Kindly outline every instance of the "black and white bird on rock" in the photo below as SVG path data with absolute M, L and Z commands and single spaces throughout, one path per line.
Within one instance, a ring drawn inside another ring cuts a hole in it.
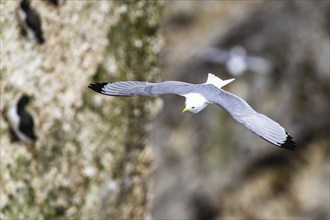
M 23 35 L 27 36 L 27 38 L 32 40 L 35 39 L 39 44 L 43 44 L 45 41 L 42 28 L 42 22 L 39 15 L 36 10 L 31 7 L 30 2 L 29 0 L 23 0 L 20 2 L 20 6 L 18 10 L 18 15 L 20 22 L 20 23 L 22 30 Z
M 9 124 L 9 128 L 11 136 L 11 140 L 14 142 L 32 143 L 33 142 L 37 140 L 37 135 L 35 134 L 34 127 L 34 123 L 33 118 L 30 113 L 26 110 L 26 107 L 29 102 L 30 98 L 25 94 L 23 94 L 16 104 L 14 104 L 7 110 L 6 115 L 6 120 L 7 120 Z

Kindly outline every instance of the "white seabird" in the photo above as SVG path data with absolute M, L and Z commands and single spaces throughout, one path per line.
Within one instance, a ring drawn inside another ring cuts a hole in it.
M 218 48 L 208 48 L 202 55 L 202 59 L 208 62 L 212 63 L 225 65 L 229 73 L 234 76 L 239 76 L 248 70 L 261 74 L 268 74 L 271 70 L 271 62 L 266 59 L 261 57 L 248 54 L 244 47 L 239 46 L 235 46 L 229 50 Z
M 287 133 L 283 127 L 276 122 L 266 116 L 255 111 L 242 99 L 228 92 L 220 89 L 235 79 L 222 80 L 209 72 L 207 82 L 202 84 L 193 84 L 177 81 L 168 81 L 157 83 L 134 81 L 109 82 L 90 84 L 89 88 L 104 95 L 115 96 L 149 96 L 165 94 L 174 94 L 185 97 L 186 99 L 184 112 L 189 111 L 193 113 L 197 113 L 204 109 L 209 104 L 215 104 L 221 107 L 229 113 L 234 119 L 265 140 L 277 146 L 290 150 L 295 150 L 297 147 L 291 136 Z

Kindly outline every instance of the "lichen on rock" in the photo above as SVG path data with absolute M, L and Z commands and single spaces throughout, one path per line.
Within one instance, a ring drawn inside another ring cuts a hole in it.
M 150 80 L 155 78 L 158 72 L 156 63 L 161 43 L 161 37 L 157 30 L 161 3 L 144 1 L 127 5 L 125 14 L 131 19 L 122 18 L 126 3 L 107 1 L 63 1 L 59 7 L 55 8 L 43 1 L 32 1 L 31 5 L 39 12 L 42 19 L 46 42 L 41 46 L 21 36 L 15 14 L 19 1 L 1 1 L 1 39 L 2 43 L 1 54 L 1 112 L 14 103 L 22 93 L 26 93 L 32 97 L 29 109 L 34 118 L 39 139 L 35 144 L 35 154 L 30 153 L 23 143 L 11 143 L 8 134 L 8 125 L 1 120 L 1 164 L 0 168 L 1 184 L 1 219 L 16 218 L 24 219 L 57 218 L 66 219 L 95 218 L 115 216 L 141 217 L 146 216 L 147 212 L 149 185 L 148 185 L 152 156 L 144 141 L 145 133 L 144 124 L 151 114 L 150 103 L 154 100 L 137 99 L 125 100 L 99 96 L 86 88 L 95 78 L 96 71 L 101 78 L 109 80 L 124 79 Z M 111 32 L 121 35 L 122 42 L 112 42 Z M 105 201 L 103 192 L 111 192 L 114 197 Z M 121 34 L 112 28 L 119 26 L 125 27 Z M 117 186 L 106 190 L 110 183 Z M 103 72 L 99 73 L 103 64 Z M 154 28 L 152 34 L 149 28 Z

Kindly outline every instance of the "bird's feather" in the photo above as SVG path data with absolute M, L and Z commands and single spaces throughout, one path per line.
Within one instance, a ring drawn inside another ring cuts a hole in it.
M 287 133 L 283 127 L 273 120 L 264 115 L 259 113 L 254 110 L 242 99 L 230 93 L 223 90 L 217 90 L 219 91 L 214 91 L 216 95 L 210 96 L 209 101 L 221 107 L 227 111 L 234 119 L 246 127 L 251 131 L 267 141 L 277 146 L 287 149 L 291 150 L 295 150 L 297 147 L 291 136 L 287 134 Z
M 137 81 L 121 81 L 123 82 L 108 83 L 108 82 L 104 83 L 100 83 L 90 84 L 89 88 L 97 92 L 105 95 L 116 96 L 148 96 L 164 94 L 172 94 L 183 95 L 189 92 L 189 88 L 192 84 L 182 82 L 174 81 L 170 81 L 158 83 L 153 83 Z

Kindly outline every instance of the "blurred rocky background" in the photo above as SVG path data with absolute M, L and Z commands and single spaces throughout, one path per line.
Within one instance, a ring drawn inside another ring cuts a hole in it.
M 41 46 L 20 35 L 16 13 L 19 1 L 5 1 L 0 2 L 1 30 L 1 121 L 0 125 L 1 149 L 0 197 L 1 219 L 211 219 L 330 219 L 330 213 L 330 145 L 329 63 L 330 13 L 330 1 L 137 1 L 60 1 L 58 8 L 45 1 L 32 1 L 32 6 L 39 12 L 42 19 L 46 42 Z M 185 99 L 170 95 L 159 98 L 114 98 L 97 95 L 86 87 L 92 82 L 126 80 L 144 80 L 151 81 L 180 80 L 195 83 L 205 83 L 209 71 L 223 79 L 236 78 L 234 82 L 223 88 L 243 98 L 255 109 L 282 124 L 294 138 L 298 145 L 298 151 L 292 152 L 277 148 L 259 138 L 237 123 L 224 111 L 215 106 L 210 106 L 198 114 L 182 113 Z M 34 117 L 38 139 L 35 144 L 11 143 L 3 113 L 24 93 L 33 97 L 28 107 Z M 228 62 L 228 57 L 238 57 Z
M 215 106 L 210 106 L 198 115 L 180 114 L 180 110 L 184 107 L 184 100 L 173 96 L 165 96 L 164 107 L 158 117 L 153 123 L 153 130 L 150 134 L 150 139 L 156 149 L 155 195 L 153 207 L 154 218 L 211 219 L 330 219 L 329 181 L 330 175 L 329 145 L 330 117 L 329 96 L 330 92 L 329 65 L 330 6 L 328 1 L 175 1 L 166 5 L 162 25 L 165 32 L 166 44 L 163 52 L 162 61 L 163 68 L 162 75 L 163 80 L 175 79 L 196 83 L 205 82 L 208 72 L 214 73 L 223 79 L 236 78 L 236 80 L 223 88 L 245 99 L 254 109 L 267 115 L 282 124 L 294 138 L 299 146 L 295 153 L 276 148 L 259 138 L 237 123 L 224 111 Z M 234 62 L 234 69 L 223 59 L 225 52 L 232 54 L 238 48 L 249 56 L 247 67 L 243 68 L 239 60 Z

